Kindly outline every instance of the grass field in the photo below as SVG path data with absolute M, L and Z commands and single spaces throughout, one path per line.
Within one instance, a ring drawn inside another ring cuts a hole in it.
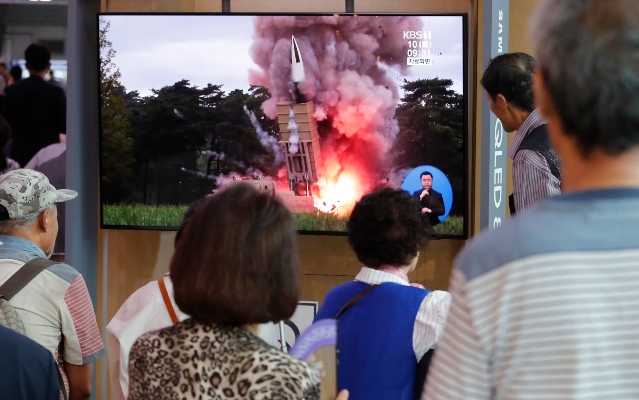
M 318 213 L 302 213 L 294 214 L 298 230 L 313 231 L 346 231 L 346 225 L 349 218 L 343 217 L 339 217 L 330 213 L 316 212 Z
M 129 226 L 152 227 L 159 227 L 176 228 L 181 224 L 183 216 L 189 205 L 179 206 L 152 206 L 140 204 L 120 204 L 118 205 L 104 205 L 103 210 L 103 223 L 106 225 Z
M 105 205 L 103 209 L 103 221 L 105 225 L 118 226 L 145 227 L 156 227 L 177 228 L 181 223 L 184 214 L 188 206 L 153 206 L 138 204 L 122 204 L 118 205 Z M 294 214 L 298 230 L 309 231 L 346 231 L 347 217 L 341 217 L 328 213 L 316 212 L 318 213 L 302 213 Z M 433 234 L 444 235 L 463 235 L 463 217 L 449 216 L 445 221 L 434 228 Z
M 464 222 L 463 217 L 457 216 L 448 216 L 442 223 L 438 225 L 433 228 L 433 234 L 442 235 L 460 235 L 460 236 L 464 234 Z

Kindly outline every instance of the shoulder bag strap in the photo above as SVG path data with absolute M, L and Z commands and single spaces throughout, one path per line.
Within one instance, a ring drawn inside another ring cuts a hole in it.
M 164 277 L 157 279 L 164 302 L 173 324 L 178 324 L 179 320 L 173 306 L 167 291 L 166 286 L 164 281 Z
M 57 263 L 57 262 L 42 258 L 36 258 L 26 263 L 3 284 L 0 288 L 0 297 L 2 297 L 7 301 L 8 301 L 41 272 L 48 267 Z
M 343 313 L 352 307 L 368 293 L 372 290 L 379 285 L 371 285 L 371 286 L 359 293 L 355 296 L 340 309 L 333 319 L 336 320 Z
M 3 297 L 7 302 L 27 285 L 32 280 L 45 269 L 50 266 L 59 263 L 57 262 L 42 258 L 36 258 L 26 263 L 3 284 L 0 288 L 0 297 Z M 61 368 L 56 361 L 56 370 L 61 391 L 64 400 L 68 399 L 60 369 Z

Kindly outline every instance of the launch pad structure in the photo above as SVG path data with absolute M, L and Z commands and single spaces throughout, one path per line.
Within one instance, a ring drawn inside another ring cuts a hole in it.
M 279 144 L 284 155 L 290 192 L 278 192 L 292 212 L 315 212 L 314 200 L 312 194 L 311 185 L 319 181 L 319 172 L 322 167 L 322 162 L 317 124 L 313 116 L 315 110 L 313 101 L 303 103 L 297 103 L 283 102 L 277 103 L 277 116 L 281 138 Z M 297 126 L 297 132 L 299 139 L 297 146 L 297 151 L 292 151 L 295 147 L 295 142 L 290 140 L 293 134 L 289 128 L 290 119 L 293 114 L 294 122 Z M 296 193 L 296 189 L 304 184 L 304 194 Z

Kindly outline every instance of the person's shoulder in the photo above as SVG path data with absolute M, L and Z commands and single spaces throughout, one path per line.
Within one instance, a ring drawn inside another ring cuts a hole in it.
M 340 296 L 344 292 L 349 292 L 363 285 L 368 285 L 366 283 L 354 280 L 353 280 L 340 284 L 330 289 L 325 297 L 325 300 L 330 298 L 334 296 Z
M 430 191 L 429 190 L 431 196 L 442 196 L 442 194 L 438 191 L 433 188 L 431 188 Z
M 313 385 L 319 382 L 316 375 L 308 363 L 298 358 L 286 353 L 284 353 L 276 348 L 265 344 L 263 348 L 264 354 L 259 358 L 264 358 L 268 364 L 273 368 L 271 372 L 278 375 L 292 377 L 304 381 L 308 384 Z M 280 365 L 284 365 L 287 367 L 283 369 L 276 367 Z M 263 357 L 264 355 L 268 355 L 268 357 Z
M 512 262 L 532 256 L 555 251 L 561 247 L 561 241 L 557 237 L 562 222 L 558 215 L 540 203 L 533 208 L 519 214 L 515 217 L 503 222 L 501 226 L 493 229 L 487 228 L 469 242 L 455 259 L 455 268 L 463 273 L 467 281 L 483 275 Z
M 160 293 L 158 282 L 154 280 L 139 288 L 126 299 L 107 326 L 107 329 L 111 329 L 114 324 L 125 322 L 150 305 L 164 302 L 161 292 Z
M 67 264 L 61 263 L 56 263 L 46 268 L 46 270 L 54 275 L 70 284 L 73 284 L 81 274 L 74 268 Z

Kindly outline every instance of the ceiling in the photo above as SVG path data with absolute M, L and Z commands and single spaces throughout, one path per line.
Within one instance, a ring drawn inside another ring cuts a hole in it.
M 0 4 L 13 4 L 34 5 L 68 5 L 68 0 L 0 0 Z

